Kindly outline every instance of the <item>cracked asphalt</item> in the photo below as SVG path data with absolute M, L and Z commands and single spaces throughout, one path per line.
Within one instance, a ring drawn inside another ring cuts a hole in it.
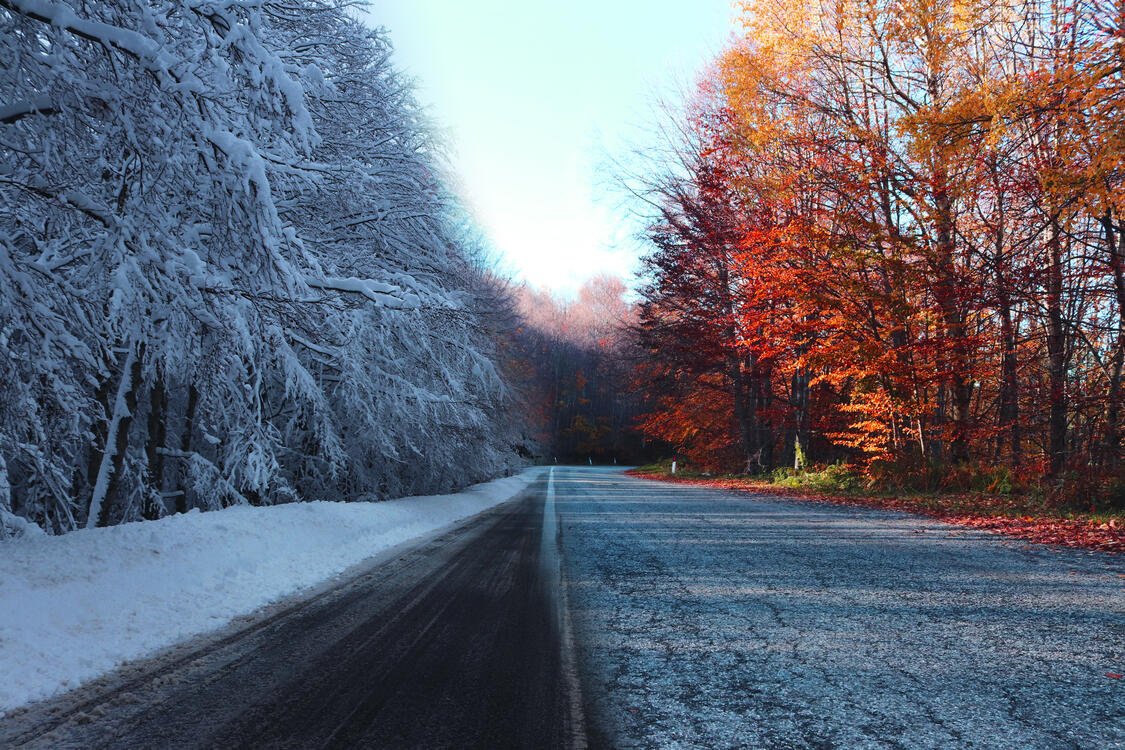
M 685 748 L 1125 748 L 1125 680 L 1106 676 L 1125 671 L 1125 564 L 1119 556 L 1034 546 L 905 514 L 768 498 L 636 479 L 610 469 L 558 467 L 554 473 L 555 501 L 562 533 L 563 561 L 592 747 Z

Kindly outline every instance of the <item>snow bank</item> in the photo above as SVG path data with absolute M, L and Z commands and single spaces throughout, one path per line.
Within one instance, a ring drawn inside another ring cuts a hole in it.
M 242 506 L 206 513 L 193 512 L 156 521 L 77 531 L 60 537 L 30 536 L 0 543 L 0 712 L 68 690 L 123 664 L 195 635 L 220 628 L 237 616 L 324 581 L 378 552 L 487 509 L 518 494 L 543 472 L 532 468 L 512 477 L 477 485 L 457 494 L 408 498 L 376 503 L 303 503 L 262 508 Z

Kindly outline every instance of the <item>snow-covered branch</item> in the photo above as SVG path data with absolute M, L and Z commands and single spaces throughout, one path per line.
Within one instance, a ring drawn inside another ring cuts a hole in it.
M 437 179 L 433 142 L 403 77 L 392 67 L 389 41 L 349 16 L 349 0 L 196 0 L 169 4 L 146 0 L 0 0 L 0 341 L 0 509 L 54 532 L 233 503 L 269 503 L 440 492 L 503 472 L 516 460 L 492 317 L 473 290 L 482 280 L 472 262 L 474 239 L 459 228 L 454 200 Z
M 323 279 L 310 279 L 306 282 L 311 287 L 335 291 L 347 294 L 356 294 L 364 297 L 380 306 L 396 309 L 416 309 L 421 305 L 417 295 L 405 292 L 396 286 L 370 279 L 362 279 L 354 277 L 327 277 Z
M 45 0 L 0 0 L 0 7 L 34 20 L 62 29 L 84 39 L 117 49 L 134 58 L 160 82 L 176 84 L 181 81 L 171 70 L 179 61 L 153 40 L 138 32 L 104 23 L 82 19 L 71 6 Z
M 58 107 L 51 98 L 45 96 L 30 100 L 17 102 L 6 105 L 0 105 L 0 124 L 12 124 L 27 116 L 39 114 L 44 115 L 50 115 L 58 112 Z

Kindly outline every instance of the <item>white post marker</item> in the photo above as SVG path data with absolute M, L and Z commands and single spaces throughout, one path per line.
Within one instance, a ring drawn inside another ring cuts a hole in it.
M 675 474 L 677 470 L 677 464 L 676 460 L 673 460 L 671 468 L 671 474 Z

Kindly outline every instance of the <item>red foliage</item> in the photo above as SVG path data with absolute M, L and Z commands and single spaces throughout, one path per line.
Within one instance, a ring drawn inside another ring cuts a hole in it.
M 904 498 L 858 497 L 842 496 L 801 489 L 782 488 L 736 479 L 702 479 L 672 478 L 665 475 L 631 471 L 631 475 L 644 479 L 704 486 L 747 493 L 808 500 L 842 505 L 866 507 L 907 512 L 932 518 L 951 525 L 975 528 L 1036 543 L 1120 553 L 1125 551 L 1125 525 L 1115 520 L 1104 522 L 1086 519 L 1070 519 L 1046 517 L 1016 517 L 958 513 L 921 505 Z
M 653 400 L 644 427 L 697 465 L 751 473 L 787 466 L 847 463 L 871 476 L 883 466 L 952 472 L 975 463 L 1017 474 L 1036 468 L 1055 484 L 1125 480 L 1125 172 L 1120 123 L 1124 114 L 1120 38 L 1107 35 L 1101 4 L 1053 4 L 1012 37 L 992 11 L 938 12 L 930 5 L 802 3 L 795 0 L 742 0 L 745 39 L 724 53 L 674 126 L 673 161 L 636 193 L 655 206 L 648 233 L 652 248 L 643 266 L 639 330 L 647 359 L 641 385 Z M 940 54 L 897 31 L 917 25 Z M 1025 32 L 1046 46 L 1018 41 Z M 1072 29 L 1064 43 L 1056 29 Z

